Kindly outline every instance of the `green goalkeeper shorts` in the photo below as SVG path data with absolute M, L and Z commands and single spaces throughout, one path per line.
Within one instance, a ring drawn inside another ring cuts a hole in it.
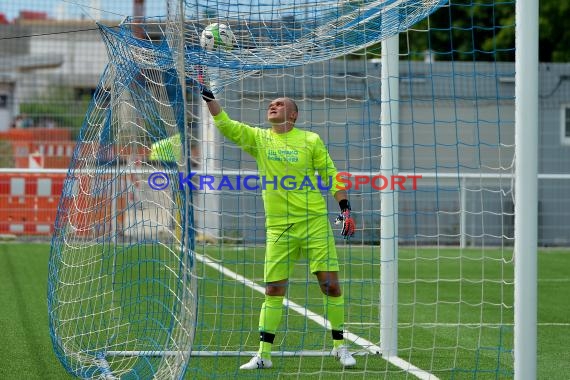
M 264 276 L 265 282 L 273 282 L 287 279 L 291 277 L 296 262 L 302 257 L 308 260 L 311 273 L 322 271 L 331 271 L 335 272 L 339 271 L 339 266 L 333 232 L 329 221 L 326 215 L 290 224 L 269 227 L 267 231 Z

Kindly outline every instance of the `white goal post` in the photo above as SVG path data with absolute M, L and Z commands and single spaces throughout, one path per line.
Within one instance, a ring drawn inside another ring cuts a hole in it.
M 538 236 L 538 207 L 534 207 L 538 202 L 538 127 L 539 123 L 538 112 L 539 97 L 538 86 L 538 0 L 524 0 L 516 2 L 516 114 L 516 124 L 515 210 L 515 274 L 514 305 L 515 309 L 514 322 L 514 368 L 515 378 L 519 380 L 537 378 L 537 316 L 538 310 L 537 293 L 538 283 L 537 258 Z

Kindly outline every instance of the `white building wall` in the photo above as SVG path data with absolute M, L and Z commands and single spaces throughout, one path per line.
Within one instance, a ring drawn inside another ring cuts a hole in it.
M 86 40 L 78 36 L 74 36 L 76 33 L 70 33 L 66 39 L 40 38 L 33 38 L 30 47 L 30 54 L 46 54 L 47 51 L 51 54 L 59 54 L 65 57 L 63 65 L 61 67 L 51 70 L 51 74 L 78 75 L 89 78 L 94 76 L 99 77 L 103 71 L 108 61 L 107 54 L 104 44 L 101 40 L 96 41 L 92 40 Z

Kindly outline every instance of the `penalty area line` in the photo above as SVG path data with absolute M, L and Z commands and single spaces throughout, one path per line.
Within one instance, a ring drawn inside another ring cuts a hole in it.
M 194 252 L 196 260 L 201 262 L 226 276 L 239 282 L 262 294 L 265 294 L 265 288 L 259 285 L 253 281 L 225 267 L 220 263 L 213 260 L 204 255 Z M 382 358 L 394 365 L 420 379 L 425 380 L 437 380 L 438 378 L 434 375 L 417 367 L 406 361 L 396 356 L 390 356 L 388 357 L 382 356 Z M 284 297 L 283 303 L 285 306 L 321 326 L 330 330 L 330 323 L 322 316 Z M 381 348 L 373 343 L 359 336 L 348 331 L 345 331 L 344 338 L 361 347 L 370 353 L 375 354 L 381 354 Z

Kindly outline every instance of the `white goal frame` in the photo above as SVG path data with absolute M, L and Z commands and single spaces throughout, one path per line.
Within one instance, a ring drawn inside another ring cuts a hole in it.
M 516 22 L 515 37 L 516 56 L 515 61 L 515 205 L 515 220 L 514 313 L 514 372 L 516 380 L 535 379 L 537 375 L 537 253 L 538 241 L 538 132 L 538 40 L 539 30 L 538 15 L 539 11 L 538 0 L 517 0 L 515 15 Z
M 543 179 L 570 179 L 570 175 L 552 174 L 538 174 L 538 0 L 517 0 L 516 5 L 515 115 L 515 172 L 511 175 L 503 175 L 479 173 L 470 175 L 452 174 L 463 181 L 473 176 L 479 179 L 510 178 L 514 184 L 514 258 L 514 375 L 517 380 L 535 379 L 537 375 L 537 290 L 538 208 L 531 205 L 538 205 L 538 180 Z M 380 251 L 381 266 L 380 281 L 380 330 L 379 345 L 349 332 L 344 335 L 346 339 L 363 348 L 364 353 L 381 355 L 384 360 L 421 379 L 435 379 L 434 375 L 398 357 L 398 201 L 398 191 L 379 192 L 382 213 L 380 229 L 381 246 Z M 387 177 L 404 174 L 399 169 L 398 135 L 399 113 L 399 66 L 398 35 L 382 41 L 381 125 L 382 151 L 382 168 L 380 175 Z M 264 293 L 264 288 L 246 277 L 234 272 L 199 252 L 195 252 L 196 260 L 259 293 Z M 322 316 L 286 298 L 283 304 L 288 308 L 305 316 L 312 321 L 324 327 L 330 327 Z M 0 169 L 4 173 L 26 174 L 31 173 L 67 173 L 68 169 Z M 108 351 L 110 355 L 124 356 L 143 355 L 177 355 L 179 352 Z M 192 351 L 192 356 L 232 356 L 248 354 L 242 351 Z M 280 352 L 280 356 L 328 356 L 331 352 L 303 350 Z M 460 228 L 460 246 L 465 247 L 465 228 Z M 464 224 L 465 205 L 461 202 L 460 221 Z M 207 169 L 210 174 L 229 174 L 225 171 Z M 436 173 L 413 173 L 429 178 Z M 461 201 L 465 199 L 465 193 L 460 193 Z M 444 178 L 445 174 L 438 173 L 437 177 Z M 178 62 L 182 71 L 184 62 Z

